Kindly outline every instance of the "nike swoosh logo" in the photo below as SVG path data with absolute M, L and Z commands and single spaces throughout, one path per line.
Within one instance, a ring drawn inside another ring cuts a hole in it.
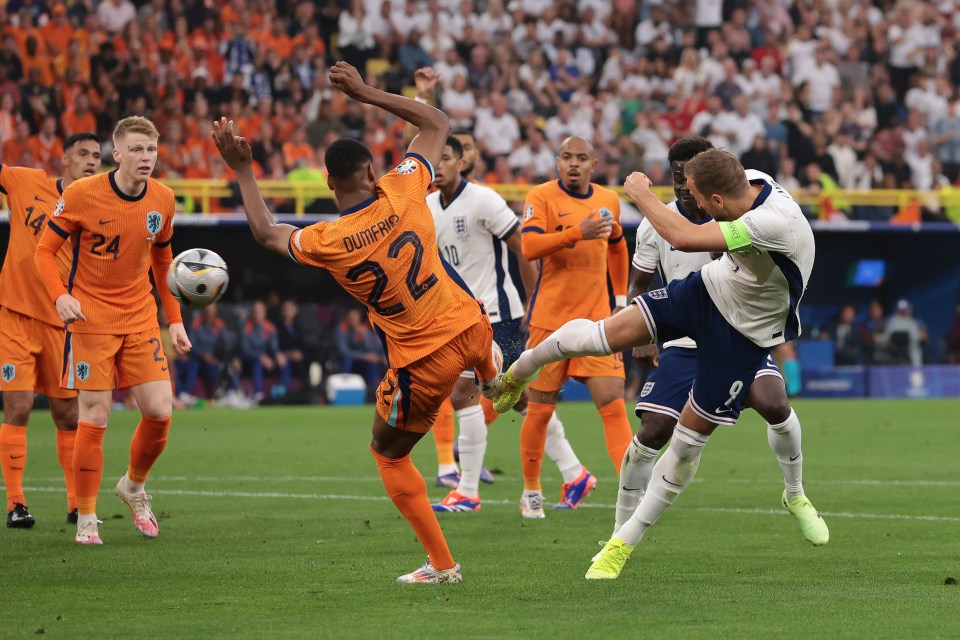
M 557 342 L 557 348 L 560 353 L 564 355 L 568 355 L 562 350 L 559 339 Z
M 674 247 L 672 246 L 671 245 L 669 250 L 672 252 L 676 251 L 678 250 Z
M 97 470 L 80 467 L 79 471 L 80 470 L 82 472 L 94 472 Z
M 38 197 L 40 196 L 35 196 L 35 201 L 47 204 L 49 204 L 49 202 L 40 198 Z
M 110 219 L 108 220 L 99 220 L 99 223 L 100 225 L 104 225 L 114 221 L 116 219 Z
M 728 408 L 716 408 L 714 412 L 717 413 L 726 413 L 732 411 L 732 409 Z
M 10 458 L 13 460 L 21 458 L 23 458 L 25 454 L 15 455 L 11 454 Z
M 666 479 L 665 475 L 663 475 L 662 478 L 665 482 L 675 487 L 683 488 L 681 487 L 684 485 L 674 483 Z
M 569 212 L 565 213 L 558 213 L 558 217 L 565 217 L 573 214 L 573 212 Z
M 802 454 L 803 453 L 798 453 L 796 456 L 792 457 L 789 458 L 790 461 L 794 461 L 798 459 Z
M 164 370 L 164 372 L 168 370 L 168 367 L 167 366 L 163 366 L 161 369 L 163 372 Z
M 632 489 L 625 486 L 622 486 L 622 490 L 627 491 L 641 491 L 642 489 L 643 488 L 638 488 Z

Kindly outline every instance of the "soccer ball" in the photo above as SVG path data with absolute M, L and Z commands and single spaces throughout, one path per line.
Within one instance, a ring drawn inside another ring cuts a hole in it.
M 502 373 L 504 364 L 504 358 L 503 353 L 501 348 L 496 341 L 492 341 L 492 358 L 493 362 L 496 367 L 498 374 Z
M 219 300 L 227 289 L 229 278 L 226 263 L 217 253 L 206 249 L 197 248 L 187 250 L 176 256 L 167 274 L 167 283 L 174 296 L 187 308 L 201 308 Z

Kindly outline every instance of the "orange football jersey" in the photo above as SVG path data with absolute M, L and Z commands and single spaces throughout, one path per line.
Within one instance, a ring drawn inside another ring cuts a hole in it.
M 399 369 L 428 355 L 483 318 L 481 308 L 459 276 L 439 256 L 433 217 L 425 201 L 426 190 L 433 180 L 433 168 L 417 154 L 407 154 L 403 162 L 379 180 L 375 197 L 343 211 L 338 221 L 318 223 L 292 233 L 289 244 L 290 255 L 296 262 L 326 269 L 348 293 L 367 307 L 372 323 L 383 341 L 390 366 Z
M 73 240 L 71 267 L 67 283 L 68 292 L 77 299 L 87 320 L 74 323 L 70 328 L 73 333 L 124 335 L 144 331 L 158 326 L 156 306 L 148 273 L 151 266 L 151 249 L 171 243 L 175 204 L 173 191 L 152 178 L 147 181 L 145 190 L 137 197 L 128 196 L 118 189 L 113 171 L 77 181 L 64 190 L 63 196 L 45 233 L 54 233 Z
M 54 306 L 46 296 L 37 294 L 44 290 L 34 262 L 34 253 L 42 231 L 51 217 L 62 194 L 61 180 L 47 176 L 44 171 L 37 169 L 0 165 L 0 189 L 6 196 L 10 210 L 10 238 L 0 277 L 0 306 L 52 325 L 63 327 Z M 66 242 L 57 254 L 57 262 L 64 283 L 70 266 L 71 246 Z
M 616 192 L 593 183 L 585 196 L 569 192 L 558 179 L 535 187 L 528 192 L 524 208 L 522 233 L 558 233 L 577 225 L 595 211 L 602 217 L 613 216 L 614 225 L 609 239 L 581 240 L 545 257 L 540 260 L 540 274 L 528 306 L 528 324 L 533 327 L 554 330 L 570 320 L 578 318 L 600 320 L 610 315 L 611 305 L 608 283 L 608 242 L 621 241 L 623 233 L 620 224 L 620 202 Z

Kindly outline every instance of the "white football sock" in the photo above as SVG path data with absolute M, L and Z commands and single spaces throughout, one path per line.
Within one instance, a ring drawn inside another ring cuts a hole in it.
M 804 495 L 802 483 L 802 470 L 801 425 L 793 408 L 786 422 L 776 425 L 768 424 L 767 434 L 769 446 L 776 455 L 782 471 L 788 500 L 799 495 Z
M 603 321 L 596 322 L 584 319 L 576 319 L 566 323 L 536 347 L 531 350 L 524 351 L 512 367 L 514 376 L 519 380 L 530 380 L 540 368 L 548 364 L 575 357 L 592 356 L 606 356 L 612 353 L 606 339 Z
M 557 466 L 562 476 L 564 484 L 570 483 L 578 478 L 582 470 L 582 465 L 565 436 L 564 426 L 554 411 L 548 423 L 545 447 L 545 453 Z
M 144 488 L 144 483 L 137 483 L 131 480 L 128 475 L 125 474 L 124 481 L 126 489 L 129 493 L 136 494 L 143 493 L 145 489 Z
M 659 451 L 641 444 L 636 436 L 625 453 L 620 472 L 620 483 L 617 500 L 614 533 L 615 536 L 624 524 L 635 512 L 638 506 L 638 502 L 648 486 Z
M 643 499 L 635 512 L 619 530 L 616 537 L 631 545 L 639 543 L 645 532 L 663 513 L 669 507 L 692 480 L 699 465 L 700 456 L 709 437 L 686 428 L 677 423 L 669 446 L 654 466 L 652 476 Z
M 479 494 L 479 483 L 487 441 L 487 430 L 483 410 L 480 404 L 455 411 L 459 427 L 459 435 L 458 439 L 461 475 L 457 491 L 464 496 L 473 497 Z

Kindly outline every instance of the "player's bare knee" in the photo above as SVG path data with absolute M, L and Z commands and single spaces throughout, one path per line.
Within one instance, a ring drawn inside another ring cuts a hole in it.
M 643 414 L 641 421 L 641 429 L 638 435 L 639 442 L 647 447 L 655 449 L 662 449 L 667 443 L 671 437 L 677 421 L 668 415 L 648 411 Z
M 769 401 L 760 403 L 756 410 L 767 423 L 776 425 L 783 423 L 789 419 L 791 411 L 791 407 L 785 393 L 782 399 L 770 399 Z
M 753 383 L 746 400 L 746 404 L 753 409 L 769 424 L 781 424 L 789 418 L 791 411 L 791 407 L 782 381 L 777 376 L 761 376 Z
M 456 384 L 450 396 L 450 400 L 454 410 L 458 411 L 473 406 L 478 405 L 480 401 L 480 396 L 479 389 L 472 379 L 460 378 Z
M 637 305 L 632 304 L 613 316 L 602 321 L 607 344 L 614 353 L 620 352 L 632 347 L 645 345 L 651 343 L 651 333 L 647 326 L 645 318 Z
M 6 392 L 3 394 L 4 412 L 4 422 L 14 426 L 26 426 L 28 422 L 30 413 L 33 405 L 33 392 Z
M 55 425 L 58 430 L 73 431 L 77 429 L 79 417 L 79 408 L 78 403 L 74 400 L 55 400 L 51 399 L 51 416 Z

